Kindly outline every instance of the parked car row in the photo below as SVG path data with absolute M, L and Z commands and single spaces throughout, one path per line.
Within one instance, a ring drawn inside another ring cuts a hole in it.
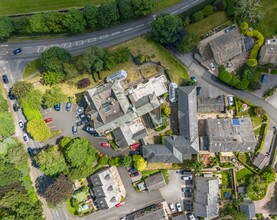
M 180 203 L 178 201 L 176 204 L 174 207 L 174 204 L 173 203 L 169 203 L 168 205 L 171 211 L 172 212 L 176 212 L 176 211 L 177 208 L 178 213 L 179 212 L 182 212 L 183 211 Z M 176 209 L 175 210 L 175 206 L 177 206 L 176 207 Z

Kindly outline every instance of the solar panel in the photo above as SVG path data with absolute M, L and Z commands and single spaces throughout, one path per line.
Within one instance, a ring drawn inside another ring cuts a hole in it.
M 238 119 L 232 119 L 232 124 L 238 126 L 240 125 L 240 120 Z

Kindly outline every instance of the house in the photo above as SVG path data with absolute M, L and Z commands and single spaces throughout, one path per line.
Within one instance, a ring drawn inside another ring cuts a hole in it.
M 193 209 L 196 216 L 201 217 L 208 220 L 217 217 L 219 213 L 218 204 L 219 182 L 217 178 L 215 177 L 195 177 L 195 189 L 194 194 Z
M 219 96 L 215 98 L 206 98 L 198 97 L 197 101 L 198 111 L 200 113 L 220 112 L 224 112 L 225 110 L 225 105 L 224 96 Z
M 240 203 L 240 211 L 244 213 L 245 213 L 246 216 L 248 220 L 250 220 L 256 217 L 255 214 L 256 214 L 255 211 L 255 204 L 251 201 L 246 200 Z
M 259 55 L 259 59 L 258 61 L 260 65 L 264 65 L 269 63 L 273 65 L 273 67 L 277 67 L 277 42 L 276 38 L 272 38 L 274 39 L 270 39 L 266 40 L 265 44 L 261 47 Z
M 252 123 L 250 118 L 241 118 L 237 119 L 207 119 L 206 123 L 207 135 L 207 143 L 204 142 L 204 144 L 209 146 L 204 146 L 203 149 L 207 149 L 211 152 L 254 152 L 256 144 L 255 136 L 253 130 Z
M 225 32 L 214 38 L 207 43 L 199 44 L 198 49 L 202 59 L 205 60 L 209 59 L 209 58 L 213 57 L 217 65 L 220 65 L 228 61 L 238 55 L 239 55 L 245 51 L 249 50 L 253 47 L 254 43 L 253 39 L 249 37 L 246 37 L 238 32 L 236 29 L 233 29 L 228 32 Z
M 167 220 L 168 218 L 164 208 L 163 204 L 159 203 L 161 204 L 155 204 L 151 205 L 139 210 L 132 213 L 126 215 L 126 220 Z
M 116 168 L 114 167 L 110 167 L 88 177 L 87 179 L 91 187 L 90 191 L 95 203 L 99 209 L 108 209 L 113 207 L 121 201 L 122 195 L 124 198 L 125 194 L 125 190 L 120 177 Z
M 154 174 L 150 176 L 145 179 L 145 185 L 148 190 L 149 191 L 153 191 L 161 188 L 165 186 L 166 184 L 163 176 L 162 173 L 157 173 L 155 174 Z
M 262 170 L 265 167 L 269 164 L 269 157 L 265 155 L 262 153 L 258 153 L 258 154 L 255 158 L 253 162 L 253 165 Z
M 158 75 L 126 90 L 122 86 L 117 78 L 109 81 L 108 83 L 99 85 L 85 92 L 84 97 L 88 105 L 86 112 L 91 124 L 98 133 L 102 134 L 110 132 L 113 132 L 115 140 L 120 147 L 124 148 L 136 142 L 147 135 L 146 127 L 152 126 L 155 127 L 161 124 L 162 122 L 159 97 L 167 92 L 167 87 L 166 85 L 167 81 L 165 75 Z
M 198 128 L 197 117 L 196 92 L 196 88 L 193 86 L 182 86 L 178 88 L 178 108 L 179 130 L 179 135 L 164 136 L 164 145 L 160 144 L 142 145 L 142 154 L 148 162 L 178 163 L 182 163 L 186 159 L 191 159 L 191 154 L 197 154 L 199 151 Z

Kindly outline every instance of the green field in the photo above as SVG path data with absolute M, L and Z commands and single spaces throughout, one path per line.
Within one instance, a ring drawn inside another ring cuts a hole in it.
M 262 33 L 265 38 L 271 38 L 272 36 L 277 34 L 277 24 L 276 19 L 277 13 L 277 1 L 275 0 L 263 0 L 262 2 L 264 14 L 263 18 L 260 23 L 258 28 L 257 29 Z
M 59 10 L 71 8 L 75 7 L 80 8 L 87 4 L 99 5 L 100 4 L 104 2 L 106 2 L 106 0 L 1 0 L 0 3 L 0 15 L 5 15 L 18 14 L 35 12 L 51 10 Z M 157 11 L 175 4 L 181 1 L 182 0 L 157 0 L 157 6 L 156 11 Z
M 197 34 L 200 36 L 205 33 L 214 28 L 228 21 L 228 19 L 227 15 L 225 11 L 220 11 L 222 12 L 217 12 L 202 20 L 198 22 L 185 26 L 185 28 L 188 32 L 192 32 Z

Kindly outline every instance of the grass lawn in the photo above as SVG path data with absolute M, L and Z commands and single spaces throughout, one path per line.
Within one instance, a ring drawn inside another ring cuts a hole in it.
M 242 169 L 237 172 L 236 173 L 236 178 L 237 182 L 241 182 L 244 178 L 244 177 L 248 176 L 252 176 L 253 174 L 253 172 L 246 168 L 244 168 Z
M 188 32 L 192 32 L 197 34 L 200 36 L 205 33 L 214 28 L 228 21 L 228 19 L 227 15 L 225 11 L 220 11 L 222 12 L 217 12 L 209 16 L 198 22 L 185 26 L 185 28 Z
M 67 209 L 71 215 L 76 215 L 77 210 L 73 209 L 75 208 L 71 206 L 70 198 L 65 201 L 65 202 Z
M 276 35 L 277 31 L 276 13 L 277 9 L 277 1 L 275 0 L 263 0 L 262 3 L 264 15 L 262 20 L 261 20 L 258 28 L 257 29 L 262 33 L 266 40 L 267 37 L 268 38 L 273 37 L 271 36 Z
M 106 0 L 55 0 L 57 1 L 49 0 L 24 0 L 26 1 L 20 0 L 4 0 L 0 1 L 0 15 L 6 15 L 15 14 L 26 13 L 42 11 L 53 10 L 58 10 L 71 8 L 76 7 L 80 8 L 87 4 L 99 5 L 100 4 L 104 2 L 106 2 Z M 157 0 L 157 6 L 154 11 L 158 11 L 162 9 L 173 5 L 181 1 L 182 0 Z
M 142 174 L 142 179 L 146 178 L 147 177 L 156 173 L 159 173 L 161 171 L 157 169 L 158 170 L 145 170 L 141 172 Z
M 222 176 L 222 186 L 225 186 L 226 188 L 230 186 L 231 184 L 231 180 L 229 175 L 227 171 L 224 171 L 220 173 Z
M 34 60 L 29 63 L 25 68 L 23 72 L 23 79 L 27 78 L 30 75 L 34 73 L 40 69 L 41 67 L 40 59 L 36 59 L 38 60 Z

